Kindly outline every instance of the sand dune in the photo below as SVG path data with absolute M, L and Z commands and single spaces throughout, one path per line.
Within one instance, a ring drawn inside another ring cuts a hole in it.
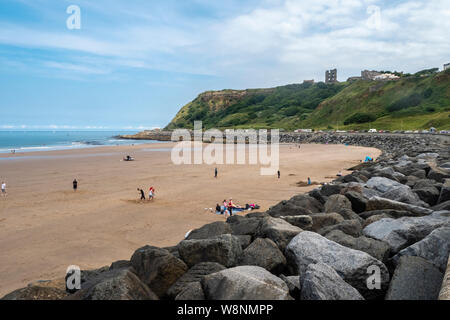
M 74 264 L 84 268 L 96 268 L 120 259 L 129 259 L 134 250 L 144 245 L 167 246 L 174 245 L 181 240 L 187 231 L 210 222 L 224 220 L 222 216 L 211 213 L 204 208 L 213 208 L 224 199 L 233 197 L 234 202 L 244 205 L 253 202 L 260 204 L 262 211 L 284 199 L 315 187 L 298 187 L 297 183 L 310 177 L 314 181 L 322 182 L 329 181 L 336 173 L 357 163 L 367 155 L 377 157 L 381 151 L 371 148 L 354 147 L 339 145 L 303 145 L 300 149 L 286 145 L 280 146 L 280 168 L 282 176 L 280 180 L 273 176 L 260 176 L 259 166 L 241 165 L 219 165 L 219 178 L 214 180 L 214 166 L 202 165 L 173 165 L 167 150 L 172 144 L 152 144 L 148 145 L 110 147 L 10 155 L 0 155 L 0 179 L 6 179 L 8 186 L 8 198 L 0 198 L 0 296 L 35 280 L 59 278 L 64 275 L 67 266 Z M 156 199 L 152 202 L 140 202 L 136 188 L 140 187 L 147 191 L 152 184 L 156 189 Z M 138 161 L 130 162 L 120 161 L 125 154 L 132 154 Z M 79 182 L 79 191 L 73 192 L 72 181 L 76 177 Z

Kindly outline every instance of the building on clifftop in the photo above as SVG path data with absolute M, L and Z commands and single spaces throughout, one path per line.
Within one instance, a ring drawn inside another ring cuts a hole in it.
M 338 82 L 337 79 L 337 69 L 332 69 L 334 70 L 327 70 L 325 74 L 325 83 L 334 83 Z

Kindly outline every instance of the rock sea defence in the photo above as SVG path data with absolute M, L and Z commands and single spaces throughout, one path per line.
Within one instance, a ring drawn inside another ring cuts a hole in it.
M 82 271 L 81 290 L 71 294 L 65 292 L 64 287 L 38 282 L 8 294 L 2 299 L 11 300 L 34 299 L 131 300 L 137 299 L 150 300 L 165 299 L 188 300 L 369 300 L 379 299 L 394 300 L 428 300 L 449 299 L 450 203 L 450 148 L 447 142 L 431 135 L 402 140 L 396 137 L 376 140 L 376 136 L 318 135 L 307 141 L 318 143 L 344 143 L 379 147 L 385 152 L 374 163 L 360 163 L 352 172 L 316 189 L 281 202 L 264 212 L 253 212 L 243 216 L 233 216 L 222 222 L 211 223 L 191 232 L 186 239 L 172 247 L 160 248 L 150 245 L 137 249 L 129 260 L 117 261 L 108 266 L 96 270 Z

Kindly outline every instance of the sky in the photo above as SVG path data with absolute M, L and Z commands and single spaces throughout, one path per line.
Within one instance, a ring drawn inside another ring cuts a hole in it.
M 413 72 L 450 63 L 450 0 L 229 0 L 225 1 L 205 0 L 114 0 L 0 0 L 0 129 L 116 129 L 139 130 L 167 125 L 180 108 L 206 90 L 261 88 L 301 82 L 306 79 L 324 80 L 325 69 L 338 68 L 338 80 L 343 81 L 365 69 Z M 66 11 L 73 4 L 80 9 L 78 17 L 75 11 Z

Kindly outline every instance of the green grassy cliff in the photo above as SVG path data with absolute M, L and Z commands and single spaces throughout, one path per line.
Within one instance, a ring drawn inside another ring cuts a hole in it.
M 345 82 L 333 84 L 317 83 L 294 84 L 267 89 L 209 91 L 201 94 L 194 100 L 182 108 L 165 129 L 192 128 L 194 120 L 202 120 L 204 128 L 283 128 L 287 130 L 302 128 L 327 129 L 362 129 L 407 130 L 436 128 L 440 130 L 450 130 L 450 70 L 438 73 L 419 73 L 393 81 L 365 81 Z

